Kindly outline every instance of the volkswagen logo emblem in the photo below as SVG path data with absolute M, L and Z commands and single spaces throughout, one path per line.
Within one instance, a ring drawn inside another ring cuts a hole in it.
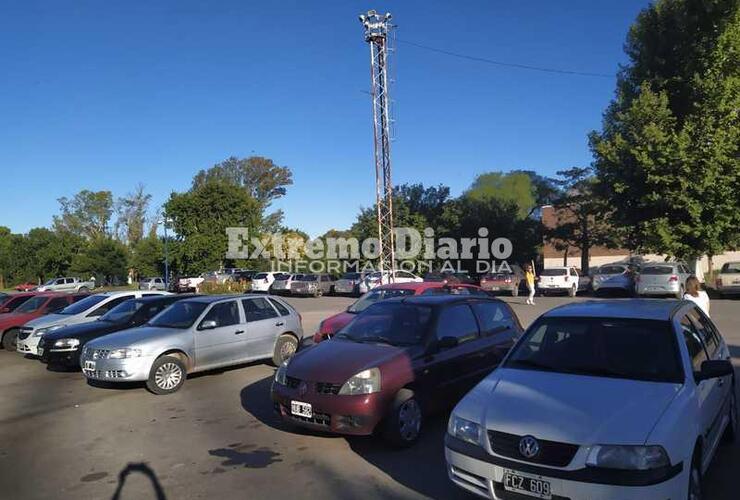
M 304 396 L 307 392 L 308 389 L 307 385 L 305 381 L 301 381 L 299 387 L 298 386 L 298 391 L 301 396 Z
M 523 436 L 519 442 L 519 451 L 522 456 L 529 459 L 533 458 L 539 454 L 540 450 L 540 444 L 534 437 L 530 436 Z

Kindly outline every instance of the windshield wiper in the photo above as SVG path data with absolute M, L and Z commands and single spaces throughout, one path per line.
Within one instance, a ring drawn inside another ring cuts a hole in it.
M 364 337 L 360 337 L 355 339 L 356 341 L 361 342 L 376 342 L 383 343 L 391 345 L 394 345 L 394 342 L 390 339 L 386 337 L 382 336 L 366 336 Z

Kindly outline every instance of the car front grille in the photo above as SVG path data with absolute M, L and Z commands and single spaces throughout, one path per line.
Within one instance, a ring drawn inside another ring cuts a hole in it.
M 335 395 L 338 394 L 343 384 L 336 384 L 320 382 L 316 382 L 315 389 L 318 394 L 331 394 Z
M 527 458 L 522 455 L 519 450 L 519 443 L 523 436 L 510 434 L 489 430 L 488 435 L 492 451 L 497 454 L 506 457 L 529 462 L 551 466 L 560 467 L 566 467 L 572 460 L 579 447 L 578 445 L 557 442 L 553 441 L 537 440 L 540 447 L 539 453 L 535 457 Z
M 286 384 L 288 388 L 294 389 L 298 388 L 299 384 L 300 384 L 300 380 L 296 378 L 287 376 L 289 377 L 286 377 Z
M 33 330 L 33 328 L 26 327 L 22 327 L 19 332 L 18 337 L 19 339 L 24 340 L 30 336 Z
M 313 412 L 312 417 L 306 417 L 294 415 L 289 415 L 292 419 L 300 421 L 328 427 L 331 425 L 331 418 L 330 414 L 324 413 Z

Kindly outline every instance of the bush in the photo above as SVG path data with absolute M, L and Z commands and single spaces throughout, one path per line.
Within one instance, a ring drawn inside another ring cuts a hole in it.
M 251 288 L 250 283 L 242 282 L 228 281 L 222 284 L 214 282 L 203 282 L 199 288 L 199 292 L 203 294 L 232 294 L 248 292 Z

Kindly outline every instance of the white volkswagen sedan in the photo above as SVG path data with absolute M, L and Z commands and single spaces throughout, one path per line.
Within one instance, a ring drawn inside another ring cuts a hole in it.
M 450 417 L 445 446 L 449 477 L 456 485 L 486 498 L 501 499 L 590 500 L 601 499 L 702 499 L 702 479 L 721 440 L 734 440 L 737 430 L 737 412 L 734 377 L 728 349 L 714 324 L 692 303 L 685 301 L 634 300 L 617 302 L 588 302 L 567 305 L 547 312 L 530 327 L 500 366 L 461 400 Z

